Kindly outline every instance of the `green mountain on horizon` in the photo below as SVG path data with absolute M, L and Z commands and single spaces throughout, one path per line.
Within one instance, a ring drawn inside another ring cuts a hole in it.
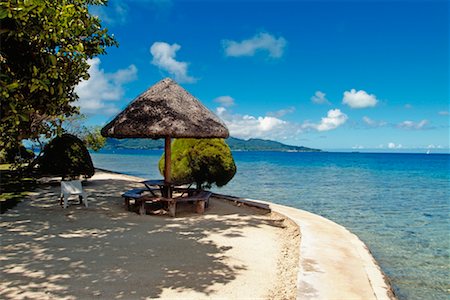
M 273 151 L 296 152 L 320 152 L 323 150 L 299 146 L 287 145 L 276 141 L 260 139 L 251 139 L 247 140 L 231 137 L 225 140 L 232 151 Z M 106 145 L 102 148 L 107 150 L 122 149 L 156 150 L 164 150 L 164 140 L 162 139 L 155 140 L 151 139 L 121 139 L 107 138 Z

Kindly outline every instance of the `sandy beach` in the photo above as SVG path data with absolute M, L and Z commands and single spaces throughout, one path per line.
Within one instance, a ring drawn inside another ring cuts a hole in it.
M 75 201 L 66 209 L 60 208 L 58 199 L 60 187 L 57 181 L 44 184 L 29 197 L 1 217 L 1 269 L 0 298 L 5 299 L 114 299 L 187 298 L 191 299 L 212 298 L 241 298 L 292 299 L 297 296 L 297 277 L 299 261 L 300 230 L 294 223 L 280 214 L 236 204 L 213 197 L 204 215 L 196 215 L 188 205 L 177 210 L 177 217 L 145 215 L 141 216 L 125 210 L 120 196 L 123 191 L 135 187 L 140 187 L 140 178 L 98 171 L 84 186 L 89 196 L 89 207 L 85 208 Z
M 83 184 L 88 195 L 89 207 L 81 206 L 75 196 L 67 210 L 59 205 L 59 180 L 46 181 L 26 199 L 1 216 L 1 269 L 0 298 L 8 299 L 206 299 L 396 299 L 387 279 L 364 243 L 344 227 L 322 217 L 306 211 L 262 201 L 214 195 L 204 215 L 194 214 L 192 204 L 183 203 L 178 206 L 176 219 L 165 214 L 141 215 L 125 210 L 121 193 L 132 188 L 141 187 L 140 178 L 98 170 L 95 176 Z

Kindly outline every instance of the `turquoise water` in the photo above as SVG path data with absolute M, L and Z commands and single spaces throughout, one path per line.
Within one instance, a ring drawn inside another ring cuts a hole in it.
M 310 211 L 328 218 L 348 228 L 357 235 L 367 244 L 384 271 L 390 278 L 398 299 L 449 299 L 450 289 L 450 154 L 415 154 L 317 153 L 253 152 L 233 152 L 239 172 L 226 187 L 214 190 L 220 193 L 256 199 L 261 199 Z M 95 166 L 132 175 L 148 178 L 161 178 L 156 166 L 162 151 L 123 151 L 96 153 L 92 154 Z

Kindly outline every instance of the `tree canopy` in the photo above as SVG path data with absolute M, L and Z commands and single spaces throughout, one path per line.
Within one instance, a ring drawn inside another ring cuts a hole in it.
M 35 155 L 33 151 L 31 150 L 26 149 L 23 145 L 21 145 L 17 148 L 12 148 L 8 149 L 2 148 L 0 150 L 0 163 L 13 163 L 15 162 L 22 163 L 25 161 L 29 161 L 33 159 L 34 159 Z
M 100 126 L 86 126 L 84 122 L 87 116 L 80 114 L 68 118 L 65 124 L 63 129 L 64 133 L 71 134 L 77 137 L 82 140 L 87 148 L 92 150 L 97 151 L 104 147 L 106 143 L 106 138 L 102 136 L 100 132 L 101 128 Z
M 80 139 L 73 135 L 69 134 L 64 134 L 53 139 L 45 146 L 43 156 L 38 158 L 39 170 L 42 174 L 49 175 L 62 176 L 63 179 L 69 177 L 77 177 L 81 175 L 88 177 L 93 176 L 95 171 L 90 155 L 84 143 Z
M 0 66 L 1 70 L 0 81 L 1 112 L 0 133 L 0 144 L 6 148 L 18 147 L 22 139 L 36 139 L 43 135 L 48 138 L 61 133 L 61 126 L 64 119 L 79 112 L 73 104 L 78 98 L 74 89 L 81 79 L 89 79 L 87 59 L 105 53 L 106 47 L 117 44 L 113 36 L 109 35 L 107 29 L 102 27 L 100 19 L 88 12 L 88 5 L 104 5 L 106 0 L 12 0 L 0 2 L 0 20 L 1 24 L 0 37 Z
M 230 149 L 223 139 L 177 139 L 172 143 L 171 168 L 171 180 L 175 182 L 179 181 L 183 182 L 187 181 L 196 183 L 198 188 L 203 186 L 210 187 L 213 183 L 220 187 L 226 185 L 234 176 L 236 172 L 236 166 Z M 164 154 L 159 161 L 159 169 L 161 174 L 164 174 Z

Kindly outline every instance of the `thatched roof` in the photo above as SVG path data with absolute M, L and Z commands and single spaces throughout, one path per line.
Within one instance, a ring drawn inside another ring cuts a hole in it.
M 118 138 L 161 138 L 169 136 L 175 138 L 227 138 L 229 134 L 228 130 L 223 122 L 214 114 L 204 106 L 194 97 L 170 78 L 166 78 L 154 85 L 135 99 L 129 105 L 101 130 L 103 136 Z

